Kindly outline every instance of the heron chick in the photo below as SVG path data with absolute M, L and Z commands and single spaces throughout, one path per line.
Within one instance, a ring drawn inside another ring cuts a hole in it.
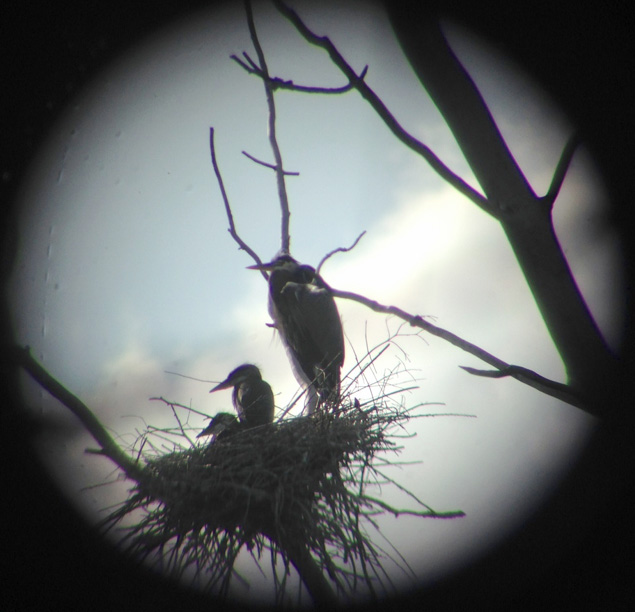
M 226 438 L 238 432 L 241 428 L 241 423 L 235 415 L 225 412 L 218 412 L 211 420 L 207 427 L 197 435 L 197 439 L 204 436 L 214 436 L 214 441 Z
M 293 367 L 295 377 L 308 391 L 307 410 L 309 414 L 315 411 L 318 403 L 337 402 L 340 390 L 340 372 L 344 359 L 344 340 L 341 319 L 330 288 L 312 266 L 301 264 L 288 254 L 283 252 L 267 263 L 250 266 L 249 269 L 269 271 L 269 313 L 282 339 Z
M 210 393 L 233 387 L 232 401 L 240 422 L 245 424 L 246 428 L 251 428 L 272 423 L 275 409 L 273 393 L 269 384 L 263 380 L 259 369 L 254 364 L 244 364 L 233 370 L 225 380 L 210 390 Z

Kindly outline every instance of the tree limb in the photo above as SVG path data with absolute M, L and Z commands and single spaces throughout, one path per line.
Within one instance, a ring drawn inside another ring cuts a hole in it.
M 571 394 L 571 390 L 569 386 L 546 378 L 527 368 L 516 365 L 510 365 L 505 368 L 497 370 L 482 370 L 466 366 L 458 366 L 472 375 L 490 378 L 500 378 L 517 375 L 517 379 L 530 379 L 533 381 L 540 382 L 556 391 L 560 390 L 563 396 L 566 397 Z
M 126 476 L 137 481 L 141 480 L 143 476 L 143 467 L 129 457 L 122 450 L 88 407 L 47 372 L 31 355 L 29 347 L 16 347 L 11 352 L 15 363 L 21 367 L 43 388 L 75 414 L 100 446 L 103 454 L 109 458 L 122 469 Z
M 509 150 L 480 92 L 450 47 L 436 19 L 429 19 L 415 24 L 405 15 L 389 7 L 390 18 L 405 54 L 420 81 L 439 109 L 488 199 L 496 208 L 493 214 L 499 220 L 556 348 L 564 363 L 569 384 L 580 390 L 602 409 L 602 400 L 615 368 L 614 358 L 604 340 L 580 292 L 555 233 L 549 205 L 535 194 Z M 558 165 L 550 190 L 553 196 L 561 183 L 576 145 L 575 137 L 568 144 Z
M 546 378 L 526 368 L 511 365 L 475 345 L 444 329 L 432 324 L 419 315 L 413 315 L 395 306 L 387 306 L 355 293 L 330 288 L 332 293 L 335 297 L 355 301 L 377 312 L 396 316 L 413 326 L 420 328 L 469 353 L 501 371 L 501 376 L 510 376 L 521 382 L 534 388 L 541 392 L 577 407 L 591 414 L 596 414 L 571 387 Z M 472 374 L 479 372 L 466 367 L 459 366 Z
M 494 214 L 491 206 L 487 199 L 456 174 L 449 169 L 431 149 L 408 133 L 399 123 L 377 95 L 367 84 L 364 79 L 366 68 L 359 76 L 346 61 L 328 37 L 315 35 L 304 23 L 295 11 L 279 0 L 274 0 L 274 4 L 281 14 L 289 20 L 309 43 L 317 46 L 326 51 L 333 62 L 353 85 L 364 99 L 370 104 L 393 134 L 404 144 L 424 158 L 436 172 L 462 194 L 489 214 Z
M 423 85 L 431 96 L 448 124 L 487 197 L 482 196 L 449 170 L 427 147 L 405 132 L 382 102 L 364 81 L 355 80 L 355 73 L 328 38 L 318 36 L 309 29 L 295 12 L 280 0 L 274 0 L 275 6 L 296 28 L 308 42 L 325 50 L 333 62 L 349 79 L 399 140 L 417 152 L 447 181 L 481 208 L 500 221 L 556 347 L 563 360 L 570 383 L 597 398 L 602 397 L 602 380 L 613 371 L 614 360 L 578 289 L 556 237 L 551 220 L 549 198 L 554 198 L 561 185 L 576 144 L 575 138 L 566 146 L 554 175 L 547 199 L 537 197 L 509 151 L 489 111 L 472 80 L 450 49 L 435 19 L 415 24 L 405 15 L 396 10 L 391 15 L 392 22 L 406 55 Z

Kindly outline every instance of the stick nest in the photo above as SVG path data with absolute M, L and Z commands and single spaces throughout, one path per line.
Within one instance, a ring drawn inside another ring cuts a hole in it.
M 125 533 L 124 542 L 136 556 L 151 560 L 180 577 L 189 567 L 200 586 L 222 595 L 227 593 L 230 578 L 235 575 L 234 562 L 243 546 L 258 563 L 263 550 L 270 550 L 273 566 L 283 564 L 282 578 L 274 571 L 277 591 L 283 592 L 290 562 L 297 566 L 294 557 L 308 551 L 314 564 L 330 578 L 340 593 L 354 594 L 362 582 L 372 592 L 386 575 L 380 563 L 380 554 L 363 530 L 364 520 L 388 510 L 398 513 L 384 503 L 364 494 L 369 478 L 379 480 L 374 458 L 379 453 L 400 451 L 387 432 L 410 417 L 402 408 L 373 405 L 363 408 L 356 402 L 327 413 L 289 419 L 263 427 L 240 431 L 233 436 L 196 445 L 181 428 L 183 443 L 173 451 L 145 458 L 143 474 L 132 490 L 129 498 L 104 521 L 108 529 L 121 522 Z

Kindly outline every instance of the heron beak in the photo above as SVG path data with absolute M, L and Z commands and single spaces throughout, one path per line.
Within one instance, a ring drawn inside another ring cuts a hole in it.
M 202 431 L 195 437 L 199 438 L 204 436 L 213 435 L 214 435 L 215 431 L 215 426 L 214 426 L 210 424 Z
M 234 386 L 232 382 L 228 380 L 225 380 L 213 388 L 209 391 L 211 393 L 216 391 L 230 388 Z
M 257 264 L 250 266 L 246 267 L 246 269 L 253 270 L 266 271 L 270 271 L 274 266 L 273 262 L 270 262 L 266 263 Z

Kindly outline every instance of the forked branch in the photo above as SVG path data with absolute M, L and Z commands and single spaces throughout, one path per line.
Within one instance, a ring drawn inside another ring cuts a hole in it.
M 487 199 L 455 173 L 427 146 L 415 138 L 403 128 L 376 93 L 365 81 L 367 67 L 358 75 L 327 36 L 317 36 L 313 31 L 309 29 L 296 12 L 280 0 L 274 0 L 274 4 L 281 14 L 286 17 L 309 43 L 326 51 L 332 61 L 360 94 L 373 108 L 397 139 L 425 159 L 436 172 L 462 194 L 476 204 L 486 212 L 493 214 L 490 204 Z

